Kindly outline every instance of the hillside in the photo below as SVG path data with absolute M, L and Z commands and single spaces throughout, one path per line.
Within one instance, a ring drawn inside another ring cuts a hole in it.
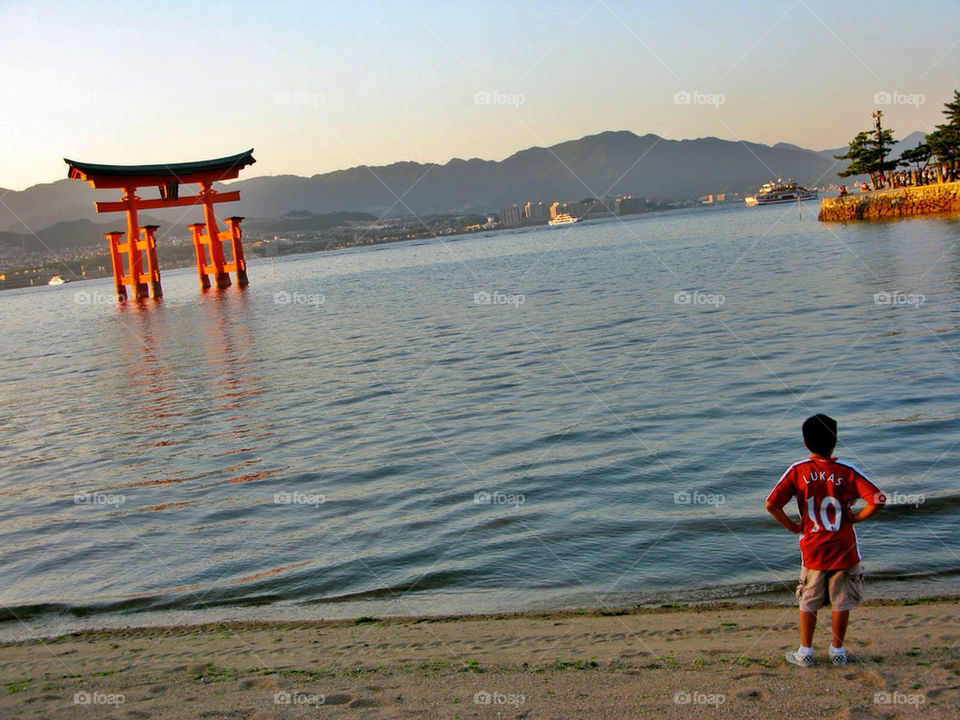
M 254 219 L 280 218 L 289 212 L 325 213 L 349 211 L 388 215 L 496 212 L 500 207 L 529 200 L 549 202 L 621 194 L 660 199 L 681 199 L 721 192 L 751 192 L 764 182 L 780 175 L 808 185 L 832 183 L 843 163 L 831 157 L 843 150 L 812 151 L 785 143 L 774 145 L 728 141 L 711 137 L 688 140 L 668 140 L 652 134 L 640 136 L 628 131 L 610 131 L 550 146 L 527 148 L 501 161 L 452 159 L 444 165 L 403 162 L 377 167 L 362 166 L 306 177 L 288 175 L 252 177 L 229 184 L 241 191 L 243 200 L 230 211 Z M 15 233 L 18 237 L 0 236 L 0 242 L 16 243 L 20 233 L 44 231 L 59 223 L 89 220 L 97 225 L 73 225 L 78 240 L 86 240 L 124 222 L 120 219 L 95 215 L 93 200 L 116 200 L 116 193 L 92 190 L 86 183 L 64 180 L 32 186 L 22 191 L 4 191 L 0 208 L 0 232 Z M 159 224 L 186 224 L 182 210 L 150 211 Z M 51 235 L 55 245 L 69 243 L 70 226 L 61 226 Z M 914 132 L 901 145 L 912 147 L 920 134 Z M 142 197 L 156 197 L 156 189 L 142 189 Z

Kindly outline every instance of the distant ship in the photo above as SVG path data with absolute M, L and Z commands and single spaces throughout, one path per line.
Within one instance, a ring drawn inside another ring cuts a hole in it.
M 548 222 L 548 226 L 560 226 L 572 224 L 578 222 L 580 218 L 576 218 L 567 213 L 558 213 L 555 217 Z
M 65 284 L 67 282 L 61 276 L 55 275 L 48 281 L 48 285 L 52 286 Z
M 778 181 L 765 183 L 755 196 L 749 196 L 745 198 L 745 202 L 748 206 L 810 200 L 817 199 L 818 195 L 817 191 L 798 186 L 796 182 L 778 180 Z

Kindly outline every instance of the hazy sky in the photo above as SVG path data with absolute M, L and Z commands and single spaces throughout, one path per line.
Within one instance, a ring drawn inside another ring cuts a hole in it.
M 0 187 L 16 189 L 65 177 L 64 156 L 86 161 L 136 164 L 206 159 L 255 147 L 258 163 L 243 176 L 292 173 L 307 175 L 359 165 L 407 160 L 445 162 L 453 157 L 500 159 L 531 145 L 546 145 L 606 130 L 628 130 L 679 139 L 709 136 L 769 143 L 784 141 L 816 149 L 839 146 L 870 125 L 877 99 L 897 137 L 940 123 L 942 105 L 960 85 L 960 4 L 955 0 L 896 2 L 797 1 L 712 2 L 415 2 L 202 2 L 54 2 L 0 0 L 0 76 L 4 98 L 0 142 Z

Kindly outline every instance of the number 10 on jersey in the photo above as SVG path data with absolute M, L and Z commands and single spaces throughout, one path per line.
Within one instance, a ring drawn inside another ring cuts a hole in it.
M 816 506 L 816 497 L 807 497 L 807 514 L 813 524 L 812 532 L 819 532 L 823 530 L 832 532 L 837 531 L 840 527 L 842 515 L 840 502 L 834 497 L 830 496 L 824 496 L 818 509 Z M 833 511 L 833 521 L 830 520 L 828 509 L 832 507 Z

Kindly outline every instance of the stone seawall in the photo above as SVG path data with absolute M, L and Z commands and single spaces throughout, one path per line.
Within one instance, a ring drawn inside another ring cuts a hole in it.
M 818 219 L 822 221 L 843 221 L 865 219 L 876 219 L 950 212 L 960 212 L 960 182 L 954 182 L 914 187 L 906 187 L 862 193 L 852 193 L 842 197 L 824 198 L 821 203 Z

